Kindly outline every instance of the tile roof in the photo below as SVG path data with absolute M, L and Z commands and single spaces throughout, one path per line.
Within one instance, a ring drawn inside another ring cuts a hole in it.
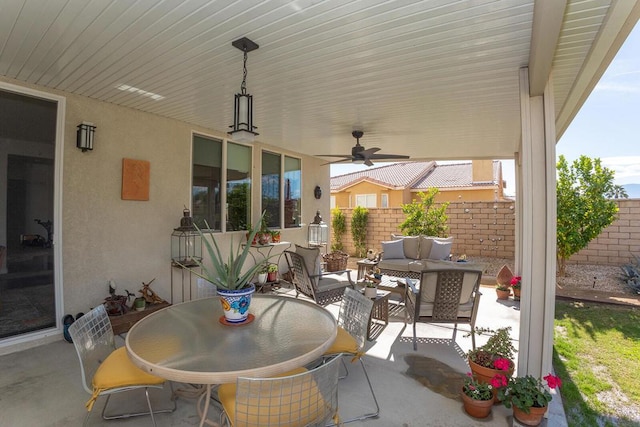
M 390 188 L 399 189 L 410 187 L 415 181 L 420 179 L 433 169 L 437 165 L 432 161 L 421 162 L 403 162 L 377 167 L 371 167 L 364 170 L 336 176 L 331 178 L 330 185 L 331 191 L 339 191 L 350 186 L 362 181 L 367 181 L 376 183 Z
M 472 163 L 443 164 L 439 165 L 432 161 L 427 162 L 405 162 L 379 167 L 375 167 L 360 171 L 341 175 L 331 178 L 331 191 L 340 191 L 359 182 L 366 181 L 372 182 L 395 189 L 410 188 L 416 190 L 422 190 L 432 187 L 444 188 L 482 186 L 492 186 L 499 182 L 500 161 L 493 161 L 493 181 L 472 182 Z

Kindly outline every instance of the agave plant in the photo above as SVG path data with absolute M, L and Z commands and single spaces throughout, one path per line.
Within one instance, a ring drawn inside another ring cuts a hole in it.
M 632 254 L 635 260 L 635 264 L 627 264 L 620 267 L 623 271 L 624 275 L 622 279 L 629 288 L 635 293 L 640 294 L 640 257 L 634 254 Z
M 207 266 L 206 258 L 196 261 L 201 270 L 187 267 L 183 265 L 182 267 L 188 269 L 194 274 L 216 285 L 218 289 L 237 290 L 247 287 L 253 276 L 260 272 L 263 267 L 263 263 L 258 263 L 254 265 L 242 272 L 244 266 L 250 249 L 249 243 L 243 246 L 240 242 L 234 249 L 233 235 L 231 238 L 230 248 L 228 258 L 225 260 L 215 239 L 208 239 L 200 228 L 196 224 L 196 229 L 204 243 L 211 267 Z M 251 242 L 256 234 L 261 228 L 262 221 L 259 221 L 252 229 L 246 241 Z M 263 260 L 266 264 L 267 259 Z

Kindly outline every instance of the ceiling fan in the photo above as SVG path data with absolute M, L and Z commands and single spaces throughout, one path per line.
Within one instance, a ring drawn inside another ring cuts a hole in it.
M 324 164 L 329 164 L 351 162 L 361 162 L 368 166 L 372 166 L 373 164 L 372 160 L 409 159 L 409 156 L 404 155 L 386 154 L 376 154 L 381 148 L 372 148 L 366 149 L 359 143 L 359 139 L 363 136 L 363 131 L 357 130 L 352 131 L 352 135 L 356 140 L 356 145 L 352 148 L 351 155 L 333 155 L 329 154 L 325 155 L 316 155 L 322 157 L 339 157 L 343 159 Z

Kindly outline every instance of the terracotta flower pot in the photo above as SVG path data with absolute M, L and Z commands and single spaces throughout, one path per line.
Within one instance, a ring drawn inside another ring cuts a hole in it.
M 514 371 L 515 365 L 511 362 L 511 368 L 507 371 L 489 368 L 485 367 L 474 362 L 468 357 L 468 362 L 471 371 L 476 379 L 480 382 L 490 384 L 492 379 L 495 375 L 500 374 L 504 375 L 507 377 L 511 377 Z M 501 403 L 500 402 L 497 397 L 497 389 L 494 389 L 493 392 L 494 397 L 493 402 L 495 404 Z
M 521 289 L 515 288 L 513 288 L 514 299 L 517 300 L 521 299 L 520 298 L 521 293 Z
M 511 292 L 509 291 L 511 290 L 504 290 L 496 289 L 497 297 L 498 300 L 507 300 L 509 297 Z
M 522 424 L 529 426 L 536 426 L 540 424 L 547 410 L 547 407 L 533 407 L 529 408 L 531 413 L 528 414 L 513 405 L 513 413 L 514 417 Z
M 469 415 L 476 418 L 486 418 L 491 412 L 493 404 L 493 399 L 487 400 L 477 400 L 473 399 L 462 392 L 461 394 L 465 411 Z

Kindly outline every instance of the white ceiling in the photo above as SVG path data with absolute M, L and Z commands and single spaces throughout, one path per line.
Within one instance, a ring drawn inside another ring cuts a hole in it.
M 519 68 L 530 65 L 530 73 L 546 82 L 547 62 L 553 71 L 558 134 L 563 132 L 638 19 L 640 0 L 568 0 L 565 8 L 562 0 L 432 0 L 262 0 L 47 0 L 1 0 L 0 5 L 0 75 L 162 115 L 224 132 L 232 122 L 233 94 L 239 91 L 242 75 L 242 53 L 230 44 L 245 35 L 261 46 L 249 54 L 247 88 L 254 97 L 254 113 L 260 141 L 307 154 L 348 153 L 354 142 L 350 132 L 356 128 L 366 132 L 360 142 L 366 147 L 380 146 L 383 153 L 405 154 L 428 159 L 509 158 L 518 150 L 520 135 Z M 159 100 L 116 88 L 124 84 L 165 97 Z

